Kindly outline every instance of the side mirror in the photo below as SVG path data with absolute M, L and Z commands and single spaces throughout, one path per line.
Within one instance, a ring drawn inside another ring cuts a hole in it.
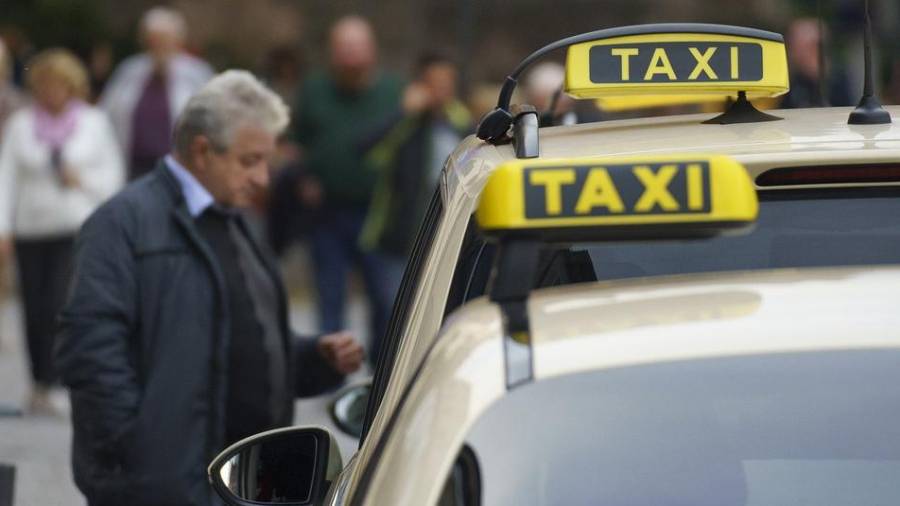
M 264 432 L 250 437 L 236 443 L 219 454 L 208 467 L 209 478 L 216 493 L 230 506 L 268 505 L 297 506 L 320 504 L 330 485 L 341 471 L 343 466 L 340 453 L 332 436 L 326 429 L 317 427 L 290 427 Z
M 336 395 L 335 399 L 332 403 L 330 411 L 333 419 L 338 428 L 344 433 L 356 438 L 360 438 L 362 433 L 365 415 L 371 390 L 371 380 L 364 383 L 350 386 L 344 389 Z

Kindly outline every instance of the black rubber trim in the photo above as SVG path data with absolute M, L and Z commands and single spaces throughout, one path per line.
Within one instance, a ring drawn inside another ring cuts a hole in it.
M 473 449 L 466 443 L 458 456 L 457 462 L 464 474 L 463 478 L 464 498 L 464 506 L 481 506 L 481 492 L 482 488 L 481 479 L 481 473 L 478 459 Z
M 382 344 L 382 348 L 376 362 L 376 367 L 372 382 L 372 388 L 366 410 L 362 434 L 359 441 L 360 449 L 365 441 L 383 397 L 393 371 L 397 351 L 412 299 L 422 274 L 425 258 L 433 247 L 436 231 L 444 212 L 444 207 L 439 186 L 433 194 L 429 207 L 417 234 L 407 268 L 400 286 Z
M 403 393 L 389 419 L 381 436 L 378 441 L 368 464 L 362 471 L 358 485 L 350 500 L 350 506 L 361 506 L 370 485 L 375 470 L 378 466 L 386 444 L 392 435 L 400 413 L 403 409 L 425 366 L 428 362 L 439 340 L 435 338 L 432 342 L 418 366 L 404 389 Z

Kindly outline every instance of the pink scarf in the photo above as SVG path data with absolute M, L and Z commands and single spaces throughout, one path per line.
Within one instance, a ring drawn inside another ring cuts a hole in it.
M 72 134 L 77 126 L 81 113 L 86 105 L 83 101 L 75 99 L 69 101 L 64 110 L 58 115 L 54 115 L 39 105 L 34 105 L 35 117 L 35 134 L 38 141 L 47 145 L 52 149 L 60 149 Z

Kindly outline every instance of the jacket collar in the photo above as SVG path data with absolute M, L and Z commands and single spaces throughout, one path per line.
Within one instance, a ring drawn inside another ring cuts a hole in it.
M 213 197 L 209 192 L 196 178 L 189 170 L 182 165 L 171 155 L 167 155 L 164 159 L 163 163 L 178 182 L 183 197 L 188 210 L 192 217 L 196 218 L 198 216 L 215 203 Z

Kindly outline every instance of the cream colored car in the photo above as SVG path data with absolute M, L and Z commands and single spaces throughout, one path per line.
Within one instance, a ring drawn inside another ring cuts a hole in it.
M 894 124 L 848 125 L 849 107 L 774 112 L 781 120 L 710 124 L 711 115 L 693 115 L 535 129 L 515 117 L 513 143 L 466 139 L 450 158 L 418 239 L 395 309 L 362 424 L 360 449 L 344 467 L 326 429 L 298 427 L 261 434 L 225 450 L 210 467 L 212 484 L 228 504 L 426 505 L 611 504 L 771 505 L 778 504 L 900 504 L 900 314 L 895 293 L 900 282 L 900 131 Z M 604 43 L 705 43 L 697 54 L 710 55 L 710 43 L 750 44 L 759 32 L 666 25 L 590 39 Z M 534 171 L 553 169 L 558 176 L 537 180 Z M 677 76 L 679 69 L 672 48 L 668 54 Z

